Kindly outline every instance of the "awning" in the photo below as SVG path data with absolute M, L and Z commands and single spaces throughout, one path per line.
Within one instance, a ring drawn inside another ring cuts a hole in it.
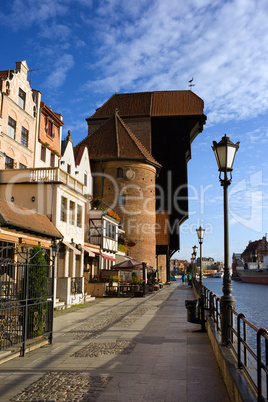
M 117 260 L 113 257 L 109 255 L 107 255 L 97 251 L 95 251 L 95 254 L 97 254 L 101 255 L 104 259 L 112 261 L 116 261 Z
M 74 253 L 74 254 L 79 255 L 81 255 L 81 251 L 80 251 L 71 244 L 68 242 L 64 240 L 62 240 L 62 243 L 72 250 Z
M 102 257 L 107 260 L 114 261 L 116 261 L 114 257 L 106 255 L 102 253 L 101 252 Z
M 85 246 L 81 246 L 84 251 L 87 252 L 90 257 L 95 257 L 95 253 L 93 253 L 89 247 Z

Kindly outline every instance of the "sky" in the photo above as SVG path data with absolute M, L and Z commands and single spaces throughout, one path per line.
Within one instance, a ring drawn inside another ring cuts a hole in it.
M 192 144 L 191 159 L 188 164 L 189 202 L 189 219 L 181 226 L 180 252 L 174 254 L 173 258 L 190 260 L 193 246 L 198 244 L 196 229 L 200 225 L 206 228 L 202 251 L 204 257 L 211 257 L 218 261 L 223 261 L 224 246 L 223 219 L 223 189 L 220 185 L 215 157 L 211 148 L 213 140 L 219 142 L 226 133 L 234 143 L 241 141 L 234 163 L 232 183 L 229 188 L 229 223 L 230 253 L 241 253 L 250 241 L 261 239 L 268 231 L 268 126 L 267 122 L 268 100 L 268 32 L 267 28 L 268 4 L 267 0 L 134 0 L 41 0 L 9 0 L 1 4 L 0 19 L 0 70 L 14 69 L 16 61 L 26 60 L 30 70 L 28 77 L 33 88 L 42 92 L 42 100 L 56 112 L 62 114 L 64 122 L 63 139 L 71 129 L 74 145 L 87 136 L 87 127 L 85 118 L 89 116 L 115 93 L 122 93 L 167 90 L 189 90 L 189 80 L 194 78 L 191 90 L 204 100 L 204 114 L 208 117 L 203 132 L 199 134 Z

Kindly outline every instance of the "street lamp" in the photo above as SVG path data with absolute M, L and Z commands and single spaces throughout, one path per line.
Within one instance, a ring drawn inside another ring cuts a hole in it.
M 60 247 L 59 243 L 56 242 L 55 238 L 54 238 L 50 247 L 51 251 L 52 261 L 52 275 L 51 279 L 52 283 L 51 286 L 52 302 L 52 313 L 53 311 L 54 311 L 55 297 L 55 260 L 57 256 Z M 51 345 L 53 341 L 53 317 L 54 319 L 53 312 L 52 314 L 51 325 L 51 332 L 49 341 L 50 341 Z
M 205 229 L 204 230 L 201 226 L 197 229 L 196 230 L 200 246 L 200 277 L 201 295 L 200 299 L 201 311 L 201 322 L 202 330 L 205 331 L 205 325 L 204 306 L 204 291 L 203 284 L 202 265 L 202 246 Z
M 228 319 L 228 306 L 235 307 L 235 299 L 232 295 L 231 272 L 229 265 L 229 240 L 228 217 L 228 187 L 231 183 L 233 166 L 235 155 L 239 147 L 239 141 L 235 144 L 225 135 L 219 143 L 213 141 L 213 145 L 212 148 L 215 154 L 216 160 L 218 165 L 218 169 L 220 173 L 219 178 L 221 184 L 224 190 L 224 262 L 223 291 L 223 295 L 221 298 L 221 320 L 222 342 L 223 345 L 228 345 L 230 341 L 230 333 Z M 227 174 L 227 173 L 229 173 L 229 179 Z
M 195 263 L 197 251 L 198 247 L 196 245 L 192 247 L 193 249 L 192 258 L 193 256 L 194 268 L 194 276 L 196 279 L 196 268 Z

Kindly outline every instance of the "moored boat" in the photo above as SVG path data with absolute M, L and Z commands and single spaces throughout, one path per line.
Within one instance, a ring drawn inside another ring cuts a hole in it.
M 223 276 L 223 271 L 218 271 L 220 272 L 217 272 L 213 274 L 213 278 L 222 278 Z
M 246 269 L 242 266 L 236 268 L 237 273 L 241 280 L 243 282 L 247 283 L 264 284 L 268 285 L 268 270 L 267 268 L 253 269 Z

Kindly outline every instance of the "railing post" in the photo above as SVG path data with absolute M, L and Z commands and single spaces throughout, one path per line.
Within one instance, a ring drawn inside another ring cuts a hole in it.
M 210 316 L 213 317 L 213 321 L 214 320 L 213 307 L 213 295 L 211 291 L 210 293 Z
M 261 352 L 261 336 L 264 334 L 268 334 L 268 331 L 264 328 L 260 328 L 257 332 L 257 387 L 258 397 L 258 401 L 264 401 L 264 399 L 262 395 L 262 371 L 261 373 L 262 368 L 262 364 L 261 357 L 262 359 Z
M 27 247 L 26 256 L 26 260 L 24 278 L 24 290 L 23 288 L 24 294 L 24 309 L 25 309 L 23 317 L 23 322 L 22 341 L 22 356 L 25 356 L 26 346 L 27 337 L 28 331 L 28 308 L 29 278 L 29 252 Z
M 238 349 L 237 353 L 238 355 L 238 368 L 242 368 L 241 357 L 241 322 L 241 318 L 245 318 L 245 315 L 242 313 L 240 313 L 237 317 L 237 329 L 238 337 L 237 341 Z
M 220 298 L 216 298 L 216 316 L 217 328 L 217 332 L 220 329 L 219 324 L 220 319 L 219 308 L 220 302 Z
M 53 334 L 54 316 L 54 312 L 55 294 L 55 282 L 54 284 L 55 278 L 55 257 L 53 254 L 52 259 L 52 282 L 51 286 L 52 300 L 52 304 L 50 313 L 51 315 L 51 331 L 49 341 L 51 345 L 53 341 Z
M 268 340 L 266 337 L 265 339 L 265 356 L 266 360 L 265 358 L 266 367 L 268 367 Z M 268 398 L 268 374 L 266 374 L 266 395 Z
M 243 330 L 244 342 L 247 343 L 247 329 L 245 321 L 243 321 Z M 248 363 L 248 358 L 247 360 L 248 352 L 246 346 L 244 346 L 244 366 L 247 367 Z

